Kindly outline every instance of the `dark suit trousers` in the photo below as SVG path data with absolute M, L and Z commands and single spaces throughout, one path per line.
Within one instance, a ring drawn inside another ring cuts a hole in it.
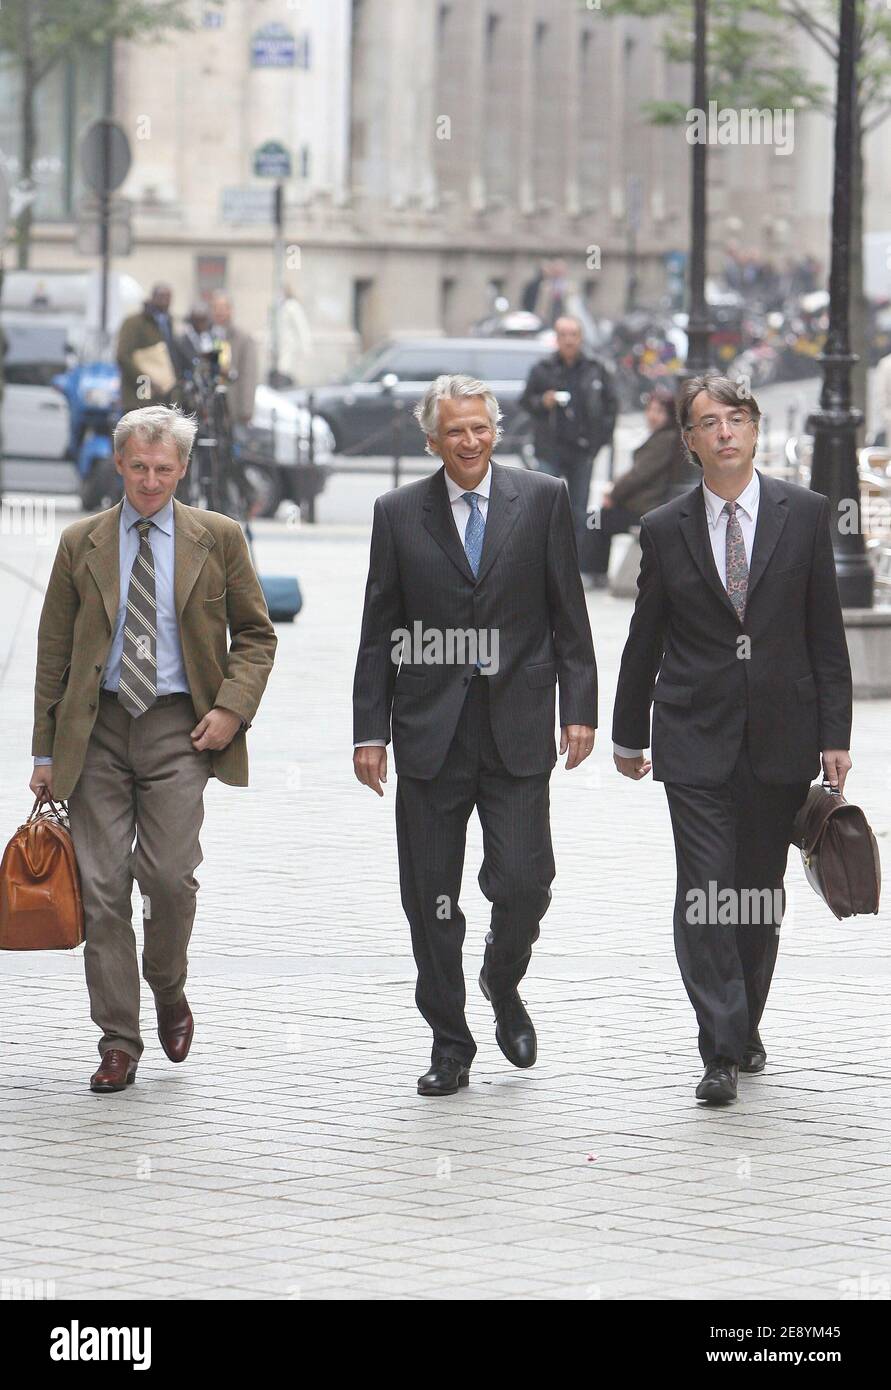
M 715 788 L 665 783 L 674 836 L 677 864 L 677 892 L 674 916 L 675 949 L 684 984 L 698 1017 L 700 1054 L 705 1063 L 719 1055 L 739 1062 L 746 1042 L 757 1030 L 767 999 L 776 958 L 785 899 L 783 887 L 792 823 L 810 784 L 766 784 L 755 778 L 745 740 L 731 779 Z
M 555 873 L 549 826 L 549 773 L 526 777 L 510 776 L 501 760 L 490 727 L 488 678 L 473 678 L 443 767 L 432 780 L 397 777 L 396 815 L 402 901 L 411 929 L 412 945 L 418 971 L 416 1003 L 433 1032 L 433 1061 L 447 1055 L 469 1065 L 477 1048 L 464 1016 L 466 994 L 462 963 L 465 918 L 459 905 L 468 820 L 475 805 L 483 831 L 484 858 L 478 881 L 492 908 L 483 969 L 493 1002 L 515 989 L 527 970 L 539 924 L 550 903 L 550 886 Z
M 581 553 L 581 568 L 584 573 L 608 574 L 612 539 L 615 535 L 628 532 L 632 526 L 640 525 L 640 514 L 620 505 L 615 505 L 607 508 L 601 508 L 597 518 L 599 525 L 588 530 Z
M 582 449 L 568 445 L 554 445 L 547 458 L 539 458 L 539 470 L 564 480 L 568 491 L 577 547 L 580 557 L 584 554 L 587 531 L 588 504 L 594 461 L 594 452 L 589 448 Z M 585 565 L 579 566 L 585 573 Z

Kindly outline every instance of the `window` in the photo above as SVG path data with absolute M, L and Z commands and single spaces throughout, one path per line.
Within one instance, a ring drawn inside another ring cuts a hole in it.
M 510 381 L 525 382 L 533 365 L 549 354 L 549 350 L 544 344 L 538 344 L 527 350 L 506 351 L 502 348 L 492 351 L 478 350 L 473 373 L 485 381 Z
M 377 379 L 391 370 L 403 381 L 430 382 L 440 375 L 463 370 L 463 366 L 446 360 L 451 354 L 440 348 L 411 348 L 397 350 L 385 363 L 381 364 Z
M 488 66 L 494 65 L 496 58 L 497 37 L 500 23 L 500 18 L 497 14 L 489 13 L 486 19 L 485 50 L 485 61 Z
M 4 361 L 5 382 L 9 385 L 33 385 L 50 386 L 55 375 L 66 371 L 66 330 L 60 327 L 45 325 L 12 325 L 7 322 L 4 326 L 6 341 L 6 353 Z
M 371 297 L 374 283 L 372 279 L 355 279 L 353 286 L 352 324 L 364 348 L 369 345 L 369 313 Z
M 198 255 L 195 259 L 196 302 L 207 303 L 215 290 L 225 289 L 226 281 L 227 257 L 223 255 Z

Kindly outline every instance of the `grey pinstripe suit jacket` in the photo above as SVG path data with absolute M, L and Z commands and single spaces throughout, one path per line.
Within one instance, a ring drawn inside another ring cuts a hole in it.
M 470 568 L 452 514 L 442 467 L 432 476 L 383 495 L 375 503 L 368 582 L 354 686 L 354 742 L 391 736 L 397 773 L 421 779 L 433 779 L 444 763 L 474 670 L 473 664 L 425 664 L 415 649 L 396 671 L 393 634 L 399 629 L 444 632 L 448 629 L 498 631 L 498 669 L 489 676 L 491 724 L 498 750 L 510 774 L 524 777 L 549 771 L 555 763 L 555 692 L 559 681 L 560 723 L 596 726 L 597 674 L 589 622 L 580 575 L 567 492 L 560 479 L 494 463 L 482 558 L 476 579 Z

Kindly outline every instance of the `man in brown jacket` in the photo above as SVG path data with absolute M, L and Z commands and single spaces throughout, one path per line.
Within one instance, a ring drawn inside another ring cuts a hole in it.
M 121 374 L 121 394 L 123 411 L 127 412 L 154 403 L 161 403 L 167 399 L 172 385 L 167 379 L 168 375 L 178 376 L 182 365 L 173 332 L 170 311 L 172 292 L 168 285 L 156 284 L 141 310 L 125 319 L 119 329 L 116 357 Z M 155 360 L 161 379 L 157 380 L 140 363 L 138 354 L 155 349 Z
M 62 532 L 38 629 L 32 791 L 68 800 L 71 829 L 81 877 L 85 916 L 85 967 L 93 1020 L 101 1030 L 101 1065 L 90 1081 L 94 1092 L 118 1091 L 134 1080 L 143 1045 L 139 1025 L 139 973 L 130 900 L 135 877 L 143 898 L 144 936 L 143 973 L 155 996 L 160 1041 L 171 1062 L 185 1061 L 195 1026 L 183 991 L 197 888 L 204 787 L 209 776 L 239 787 L 249 782 L 245 732 L 256 714 L 273 662 L 277 641 L 242 531 L 234 520 L 183 505 L 173 497 L 178 481 L 184 476 L 197 425 L 177 410 L 153 405 L 124 415 L 115 430 L 115 461 L 126 495 L 115 507 L 70 525 Z

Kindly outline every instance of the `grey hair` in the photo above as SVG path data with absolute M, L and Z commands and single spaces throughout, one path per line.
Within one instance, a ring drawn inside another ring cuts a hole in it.
M 444 399 L 480 398 L 484 401 L 494 436 L 494 444 L 498 443 L 503 433 L 499 421 L 503 418 L 496 396 L 483 381 L 464 374 L 446 374 L 438 377 L 431 383 L 413 413 L 425 435 L 435 436 L 438 428 L 439 416 L 439 402 Z M 425 450 L 429 455 L 434 453 L 428 442 Z
M 181 463 L 187 463 L 198 428 L 197 420 L 176 406 L 153 405 L 129 411 L 121 417 L 114 431 L 114 449 L 116 454 L 122 454 L 128 441 L 134 434 L 139 434 L 147 443 L 155 443 L 169 438 L 175 444 Z

